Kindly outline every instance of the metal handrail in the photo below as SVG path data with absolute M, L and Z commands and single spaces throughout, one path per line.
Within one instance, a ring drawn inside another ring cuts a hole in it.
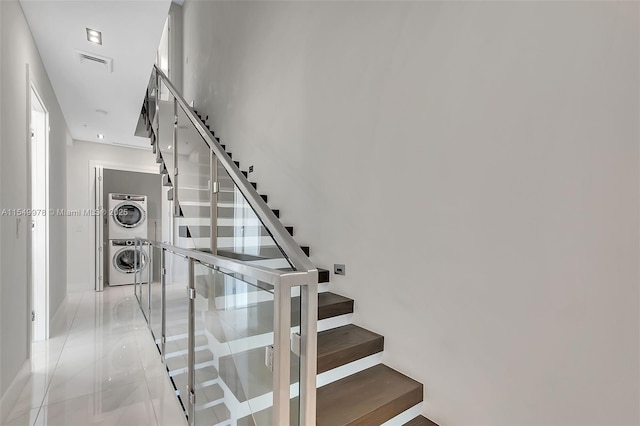
M 135 238 L 137 242 L 154 246 L 183 257 L 196 260 L 203 264 L 224 269 L 239 274 L 249 276 L 258 280 L 275 286 L 286 280 L 293 286 L 302 286 L 307 285 L 306 272 L 290 271 L 284 271 L 252 264 L 239 260 L 215 255 L 197 250 L 179 247 L 172 245 L 138 237 Z
M 303 251 L 258 193 L 234 164 L 232 160 L 207 128 L 202 123 L 195 113 L 161 69 L 154 65 L 157 74 L 169 90 L 199 133 L 223 166 L 235 184 L 244 196 L 273 238 L 297 271 L 308 271 L 317 270 Z

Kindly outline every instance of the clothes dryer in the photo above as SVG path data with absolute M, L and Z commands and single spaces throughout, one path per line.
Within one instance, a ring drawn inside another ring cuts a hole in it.
M 109 239 L 114 240 L 135 239 L 136 237 L 143 238 L 147 238 L 148 233 L 147 226 L 147 196 L 141 195 L 109 193 L 108 197 L 109 231 Z

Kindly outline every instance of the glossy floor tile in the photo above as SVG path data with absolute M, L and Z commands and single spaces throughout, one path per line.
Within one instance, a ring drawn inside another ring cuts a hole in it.
M 19 398 L 3 425 L 73 426 L 98 425 L 160 425 L 185 426 L 186 422 L 182 409 L 164 369 L 157 350 L 135 298 L 132 286 L 108 288 L 103 292 L 70 293 L 51 327 L 51 339 L 33 344 L 31 361 L 32 373 Z

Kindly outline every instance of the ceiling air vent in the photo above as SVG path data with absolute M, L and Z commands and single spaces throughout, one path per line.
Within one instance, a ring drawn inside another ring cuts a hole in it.
M 93 67 L 99 67 L 105 69 L 109 72 L 113 72 L 113 62 L 112 58 L 104 57 L 87 52 L 76 50 L 78 57 L 81 64 L 86 65 Z

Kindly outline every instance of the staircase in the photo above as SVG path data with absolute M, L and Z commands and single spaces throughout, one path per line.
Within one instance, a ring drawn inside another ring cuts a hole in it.
M 220 425 L 270 425 L 271 419 L 269 394 L 273 391 L 272 373 L 265 363 L 268 339 L 272 332 L 274 302 L 270 286 L 258 281 L 252 282 L 203 267 L 196 271 L 196 413 L 195 424 Z M 316 425 L 436 425 L 422 416 L 423 385 L 382 363 L 385 337 L 352 323 L 354 300 L 331 292 L 329 288 L 330 271 L 318 267 L 317 402 Z M 174 223 L 177 246 L 210 252 L 212 234 L 209 180 L 214 166 L 218 184 L 216 216 L 217 230 L 217 254 L 262 266 L 286 270 L 291 269 L 290 263 L 220 162 L 211 162 L 209 147 L 195 130 L 181 128 L 183 122 L 178 118 L 178 141 L 186 141 L 189 147 L 180 145 L 177 163 L 169 141 L 165 137 L 171 129 L 154 120 L 163 118 L 163 100 L 159 100 L 158 113 L 153 113 L 156 101 L 150 90 L 142 113 L 163 178 L 163 185 L 170 187 L 169 197 L 174 197 L 176 187 L 171 171 L 178 167 L 178 206 Z M 185 408 L 187 349 L 185 310 L 188 302 L 184 295 L 184 260 L 171 256 L 166 265 L 169 276 L 166 289 L 166 320 L 167 336 L 164 356 L 168 373 Z M 292 395 L 292 424 L 298 424 L 296 383 L 298 379 L 299 358 L 292 354 L 291 371 Z M 300 325 L 300 297 L 293 297 L 292 330 Z M 208 116 L 202 117 L 196 111 L 197 119 L 219 143 L 219 139 L 207 124 Z M 150 329 L 157 325 L 158 309 L 150 310 Z M 160 294 L 151 287 L 153 304 L 158 305 Z M 295 237 L 293 226 L 286 226 L 286 232 Z M 311 255 L 309 246 L 300 246 L 306 255 Z M 258 182 L 249 182 L 254 189 L 258 189 Z M 221 145 L 230 159 L 233 154 Z M 240 169 L 240 162 L 233 161 L 234 167 Z M 248 171 L 241 171 L 246 179 L 249 175 Z M 272 212 L 279 218 L 279 209 Z M 265 203 L 269 196 L 261 195 Z M 159 129 L 160 139 L 153 127 Z

